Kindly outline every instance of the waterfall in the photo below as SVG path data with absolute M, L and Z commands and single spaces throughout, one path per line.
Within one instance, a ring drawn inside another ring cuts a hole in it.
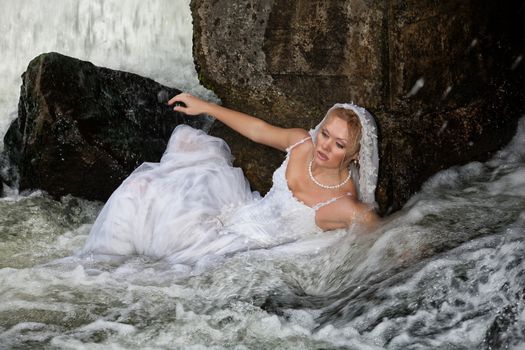
M 0 28 L 2 32 L 0 39 L 0 47 L 3 55 L 0 70 L 0 135 L 2 139 L 10 123 L 17 115 L 17 106 L 22 75 L 31 59 L 44 52 L 55 51 L 113 69 L 128 71 L 151 78 L 163 84 L 185 90 L 210 99 L 216 99 L 212 93 L 199 85 L 192 57 L 192 23 L 189 0 L 97 0 L 56 0 L 48 2 L 39 0 L 10 1 L 2 0 L 2 10 L 0 14 Z

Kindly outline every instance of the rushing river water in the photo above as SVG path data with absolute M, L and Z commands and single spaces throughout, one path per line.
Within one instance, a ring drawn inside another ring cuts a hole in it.
M 255 251 L 240 253 L 216 265 L 186 267 L 142 256 L 133 256 L 102 261 L 74 255 L 82 246 L 101 204 L 67 197 L 58 203 L 37 192 L 20 196 L 13 192 L 0 201 L 0 348 L 92 348 L 111 346 L 115 348 L 211 348 L 397 349 L 523 349 L 525 345 L 525 118 L 521 119 L 517 136 L 507 147 L 486 163 L 472 163 L 440 172 L 427 182 L 402 211 L 389 218 L 378 232 L 364 236 L 344 231 L 329 233 L 285 250 Z M 314 254 L 306 245 L 322 246 Z
M 138 255 L 103 261 L 77 255 L 102 204 L 65 196 L 59 203 L 38 192 L 19 194 L 9 188 L 0 200 L 0 349 L 164 348 L 313 349 L 525 349 L 525 120 L 523 117 L 514 140 L 490 161 L 451 168 L 432 177 L 401 211 L 391 216 L 377 232 L 365 236 L 345 231 L 333 232 L 285 249 L 243 252 L 214 265 L 183 266 Z M 21 73 L 31 58 L 44 51 L 56 50 L 103 65 L 147 75 L 169 85 L 205 95 L 210 94 L 197 84 L 191 56 L 191 25 L 187 1 L 115 1 L 59 0 L 48 3 L 29 0 L 18 2 L 3 2 L 0 24 L 4 33 L 0 45 L 9 56 L 1 67 L 0 137 L 15 114 Z

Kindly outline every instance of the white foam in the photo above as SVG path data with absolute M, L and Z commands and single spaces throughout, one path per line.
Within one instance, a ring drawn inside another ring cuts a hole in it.
M 121 335 L 128 335 L 132 333 L 137 329 L 131 325 L 125 324 L 117 322 L 113 322 L 102 320 L 96 320 L 96 321 L 79 328 L 79 332 L 88 331 L 109 330 L 114 331 Z
M 21 81 L 20 76 L 25 71 L 29 61 L 41 53 L 55 51 L 84 60 L 92 61 L 95 65 L 133 72 L 153 79 L 163 84 L 185 90 L 213 100 L 217 100 L 214 94 L 200 86 L 194 66 L 192 54 L 192 21 L 188 0 L 128 0 L 123 2 L 118 0 L 91 1 L 87 0 L 55 0 L 51 2 L 44 2 L 35 0 L 3 2 L 0 17 L 2 64 L 0 68 L 0 136 L 2 140 L 10 122 L 16 117 L 18 100 Z
M 339 347 L 360 349 L 405 348 L 437 348 L 449 345 L 475 348 L 481 344 L 496 315 L 510 305 L 516 306 L 516 319 L 504 335 L 518 339 L 510 348 L 519 348 L 525 316 L 521 295 L 523 289 L 525 212 L 523 208 L 523 165 L 517 161 L 493 176 L 493 164 L 479 163 L 452 169 L 449 183 L 446 174 L 422 191 L 409 207 L 392 217 L 379 231 L 377 236 L 362 236 L 356 232 L 327 235 L 333 245 L 316 250 L 303 241 L 306 253 L 299 247 L 245 252 L 219 261 L 213 261 L 197 277 L 179 265 L 176 270 L 168 261 L 158 261 L 142 256 L 110 257 L 103 259 L 66 255 L 86 237 L 89 226 L 79 218 L 67 222 L 77 227 L 63 230 L 60 221 L 34 221 L 27 232 L 0 242 L 1 252 L 16 268 L 0 268 L 0 309 L 8 326 L 1 325 L 0 339 L 13 347 L 22 347 L 32 340 L 43 343 L 51 339 L 51 346 L 62 348 L 205 348 L 322 348 Z M 88 203 L 65 202 L 58 206 L 58 211 L 41 195 L 0 202 L 1 205 L 14 206 L 36 218 L 50 218 L 68 207 L 74 215 L 86 216 L 94 210 Z M 281 296 L 295 309 L 281 308 L 277 314 L 264 311 L 260 306 L 275 298 L 277 306 Z M 442 249 L 423 260 L 416 254 L 426 246 Z M 5 248 L 9 240 L 18 240 L 14 250 Z M 301 301 L 319 300 L 319 307 Z M 328 299 L 344 291 L 334 302 Z M 22 260 L 14 259 L 25 251 Z

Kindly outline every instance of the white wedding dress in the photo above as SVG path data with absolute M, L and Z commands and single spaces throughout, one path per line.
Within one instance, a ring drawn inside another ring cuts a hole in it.
M 290 151 L 295 145 L 289 148 L 283 164 L 273 173 L 273 186 L 263 199 L 259 194 L 251 191 L 241 169 L 232 167 L 230 149 L 222 139 L 211 136 L 185 125 L 180 125 L 174 130 L 160 163 L 144 163 L 131 174 L 112 195 L 103 208 L 92 228 L 82 253 L 121 255 L 142 254 L 157 257 L 169 257 L 170 261 L 181 263 L 193 263 L 206 256 L 213 255 L 224 255 L 240 251 L 274 247 L 322 232 L 315 222 L 315 211 L 329 201 L 310 208 L 295 198 L 289 189 L 285 176 Z
M 295 198 L 289 188 L 285 175 L 290 153 L 294 147 L 310 138 L 305 139 L 290 147 L 282 164 L 273 174 L 273 187 L 262 199 L 257 192 L 252 192 L 241 169 L 232 167 L 230 150 L 225 141 L 185 125 L 180 125 L 173 131 L 166 150 L 159 163 L 145 163 L 135 170 L 110 197 L 95 222 L 85 245 L 81 253 L 119 255 L 142 254 L 155 257 L 165 257 L 174 263 L 191 264 L 205 258 L 213 258 L 241 251 L 278 247 L 314 236 L 323 231 L 316 225 L 315 216 L 318 209 L 333 202 L 336 198 L 310 207 Z M 363 108 L 352 104 L 336 104 L 310 134 L 314 142 L 323 122 L 334 108 L 351 109 L 359 118 L 362 128 L 359 157 L 360 169 L 351 168 L 360 201 L 374 206 L 378 161 L 376 124 L 370 113 Z

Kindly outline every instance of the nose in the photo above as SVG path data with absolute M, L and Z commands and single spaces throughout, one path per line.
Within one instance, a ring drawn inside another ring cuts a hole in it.
M 321 146 L 323 150 L 328 151 L 330 150 L 330 141 L 328 140 L 324 140 L 326 141 L 322 142 Z

